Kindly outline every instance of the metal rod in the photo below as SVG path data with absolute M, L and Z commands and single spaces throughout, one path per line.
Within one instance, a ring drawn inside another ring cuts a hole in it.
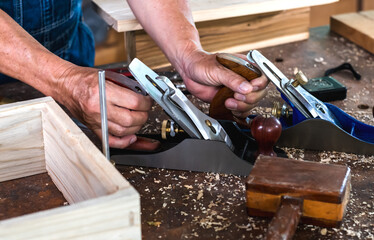
M 99 86 L 100 107 L 101 120 L 102 138 L 102 144 L 103 152 L 107 159 L 110 160 L 110 156 L 108 138 L 108 130 L 107 109 L 106 101 L 105 82 L 105 71 L 103 70 L 99 70 L 98 74 Z

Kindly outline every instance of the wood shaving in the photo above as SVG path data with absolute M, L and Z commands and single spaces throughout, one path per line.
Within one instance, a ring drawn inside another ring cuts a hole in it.
M 137 172 L 141 174 L 145 174 L 145 171 L 135 168 L 134 170 Z
M 148 223 L 147 221 L 148 225 L 153 226 L 160 227 L 161 223 L 162 222 L 156 221 L 148 221 Z
M 197 200 L 201 199 L 203 196 L 203 190 L 199 190 L 197 197 Z

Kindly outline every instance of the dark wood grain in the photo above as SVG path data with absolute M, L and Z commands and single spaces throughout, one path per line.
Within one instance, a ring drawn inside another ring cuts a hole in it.
M 320 163 L 275 157 L 259 156 L 253 169 L 247 179 L 246 183 L 247 191 L 251 191 L 272 194 L 289 194 L 301 196 L 304 199 L 315 200 L 332 203 L 342 203 L 346 188 L 349 184 L 350 176 L 350 170 L 347 166 Z
M 316 224 L 322 226 L 332 226 L 337 227 L 340 223 L 344 215 L 350 192 L 350 178 L 351 180 L 350 168 L 345 166 L 329 164 L 329 165 L 314 162 L 267 156 L 260 155 L 257 159 L 253 169 L 247 179 L 246 184 L 248 213 L 251 215 L 258 215 L 263 216 L 262 212 L 273 213 L 282 209 L 283 199 L 289 197 L 300 199 L 303 204 L 303 214 Z M 290 218 L 296 221 L 295 217 L 296 212 L 291 210 L 289 206 L 282 210 L 289 209 Z M 274 225 L 281 226 L 281 223 L 274 223 Z M 284 212 L 280 215 L 283 217 Z
M 246 122 L 241 119 L 235 118 L 230 110 L 225 107 L 225 101 L 229 98 L 234 98 L 234 92 L 227 87 L 222 87 L 216 94 L 210 104 L 209 113 L 210 116 L 216 119 L 224 120 L 228 120 L 235 121 L 242 125 L 249 127 Z M 231 54 L 217 54 L 216 59 L 220 64 L 234 72 L 243 77 L 249 81 L 261 76 L 261 72 L 254 66 L 248 62 L 243 62 L 244 60 Z
M 264 117 L 259 115 L 254 118 L 251 122 L 251 126 L 250 127 L 252 135 L 258 144 L 258 149 L 255 154 L 255 158 L 260 154 L 268 156 L 277 156 L 273 149 L 274 145 L 278 140 L 281 134 L 282 130 L 282 126 L 280 122 L 277 118 L 273 117 Z
M 302 214 L 303 200 L 299 198 L 295 198 L 287 196 L 282 197 L 281 204 L 276 214 L 273 218 L 269 225 L 268 231 L 265 238 L 267 240 L 287 240 L 292 239 L 295 232 L 301 216 Z

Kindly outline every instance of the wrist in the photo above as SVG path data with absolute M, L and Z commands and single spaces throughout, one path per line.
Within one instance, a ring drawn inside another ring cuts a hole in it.
M 58 102 L 68 108 L 73 115 L 79 115 L 79 112 L 82 107 L 80 105 L 85 96 L 89 95 L 91 90 L 92 92 L 91 85 L 97 83 L 92 80 L 97 80 L 97 70 L 95 69 L 77 66 L 69 62 L 64 62 L 55 67 L 53 74 L 51 78 L 52 79 L 49 94 L 51 96 Z
M 176 69 L 176 70 L 182 74 L 185 72 L 188 67 L 189 59 L 191 59 L 193 55 L 198 53 L 205 52 L 202 48 L 201 44 L 199 40 L 193 40 L 189 39 L 189 40 L 183 42 L 182 41 L 178 48 L 178 45 L 175 52 L 174 57 L 169 59 L 172 64 Z
M 69 62 L 62 61 L 61 63 L 54 65 L 49 69 L 49 73 L 45 75 L 50 77 L 45 90 L 44 94 L 52 97 L 61 104 L 66 105 L 68 101 L 73 99 L 73 95 L 70 88 L 75 84 L 73 82 L 75 78 L 75 68 L 79 67 Z

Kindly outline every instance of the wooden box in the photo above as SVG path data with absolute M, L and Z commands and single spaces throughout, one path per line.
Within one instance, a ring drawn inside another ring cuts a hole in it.
M 132 187 L 77 126 L 71 120 L 52 98 L 48 97 L 39 99 L 0 106 L 0 182 L 47 172 L 56 186 L 62 193 L 69 205 L 9 219 L 0 221 L 0 239 L 39 239 L 141 239 L 140 208 L 139 194 Z

